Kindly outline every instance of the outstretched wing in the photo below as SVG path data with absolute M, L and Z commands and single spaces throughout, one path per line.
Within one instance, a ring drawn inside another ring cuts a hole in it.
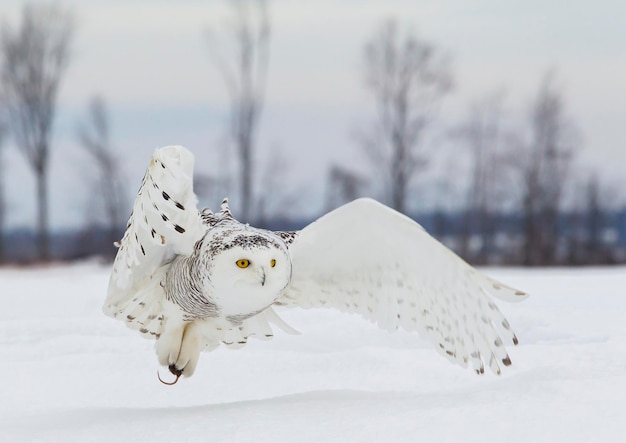
M 483 373 L 485 363 L 496 373 L 500 373 L 500 364 L 509 365 L 510 360 L 504 345 L 505 341 L 517 344 L 517 340 L 508 323 L 492 300 L 490 294 L 509 301 L 524 299 L 526 294 L 495 281 L 477 271 L 432 237 L 417 223 L 397 212 L 371 199 L 358 199 L 333 211 L 303 229 L 290 247 L 293 268 L 292 283 L 278 304 L 294 305 L 306 308 L 326 306 L 360 314 L 388 330 L 395 330 L 401 327 L 409 331 L 417 331 L 430 340 L 441 354 L 464 367 L 470 363 L 478 373 Z
M 196 242 L 205 232 L 196 205 L 197 200 L 193 190 L 194 155 L 183 146 L 168 146 L 156 150 L 152 156 L 134 204 L 133 210 L 114 262 L 108 288 L 108 294 L 102 310 L 108 315 L 126 321 L 129 326 L 143 333 L 159 337 L 163 320 L 162 307 L 164 295 L 161 283 L 173 258 L 177 255 L 190 255 Z

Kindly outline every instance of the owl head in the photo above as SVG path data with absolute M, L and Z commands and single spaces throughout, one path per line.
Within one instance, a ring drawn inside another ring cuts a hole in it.
M 268 231 L 257 229 L 235 222 L 236 225 L 223 228 L 216 228 L 208 233 L 202 244 L 200 253 L 208 269 L 205 285 L 205 293 L 220 309 L 224 316 L 240 319 L 248 318 L 269 306 L 282 295 L 291 278 L 291 261 L 286 245 L 280 237 Z

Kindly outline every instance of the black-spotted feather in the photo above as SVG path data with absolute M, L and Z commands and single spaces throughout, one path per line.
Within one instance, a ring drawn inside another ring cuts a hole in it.
M 149 164 L 134 204 L 132 214 L 115 260 L 103 309 L 107 315 L 124 320 L 129 327 L 152 336 L 160 334 L 159 325 L 163 322 L 162 306 L 164 295 L 162 284 L 170 262 L 178 254 L 190 254 L 196 242 L 204 232 L 192 185 L 193 167 L 193 155 L 184 148 L 172 146 L 156 150 Z
M 307 308 L 324 306 L 357 313 L 378 324 L 381 328 L 392 331 L 400 327 L 409 331 L 416 331 L 430 340 L 440 354 L 462 366 L 471 365 L 476 372 L 482 373 L 486 365 L 499 374 L 501 365 L 511 364 L 503 343 L 517 343 L 517 339 L 492 299 L 492 295 L 511 301 L 524 299 L 525 294 L 481 274 L 432 237 L 414 221 L 370 199 L 359 199 L 326 215 L 302 230 L 290 247 L 293 265 L 292 280 L 287 292 L 278 303 Z

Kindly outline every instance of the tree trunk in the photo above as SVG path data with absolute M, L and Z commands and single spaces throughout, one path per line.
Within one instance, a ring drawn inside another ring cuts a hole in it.
M 38 222 L 37 230 L 38 232 L 38 241 L 39 259 L 42 261 L 48 261 L 50 257 L 48 222 L 48 198 L 47 175 L 47 169 L 45 166 L 37 169 L 36 173 L 37 191 L 37 200 Z
M 403 213 L 405 212 L 405 188 L 399 180 L 393 179 L 392 186 L 392 195 L 391 206 L 397 211 Z
M 391 206 L 399 212 L 403 213 L 405 212 L 406 194 L 408 183 L 407 165 L 405 163 L 407 160 L 406 149 L 401 137 L 395 130 L 391 136 L 392 149 L 391 170 Z
M 528 194 L 523 202 L 522 210 L 523 212 L 523 244 L 522 248 L 523 252 L 522 263 L 525 266 L 531 266 L 535 264 L 533 250 L 535 247 L 535 235 L 533 209 L 531 198 Z
M 4 183 L 3 181 L 4 177 L 1 170 L 0 172 L 0 264 L 4 263 L 5 259 L 5 243 L 4 239 L 5 229 L 5 200 Z
M 241 166 L 241 215 L 241 219 L 245 222 L 251 222 L 252 200 L 253 167 L 251 141 L 246 135 L 241 142 L 240 154 Z

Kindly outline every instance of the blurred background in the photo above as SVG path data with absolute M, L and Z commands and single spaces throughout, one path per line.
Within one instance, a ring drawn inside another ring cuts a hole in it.
M 270 229 L 299 229 L 322 214 L 357 197 L 372 196 L 413 218 L 473 264 L 554 265 L 606 264 L 626 262 L 626 131 L 626 3 L 620 0 L 503 2 L 494 0 L 451 2 L 408 0 L 186 0 L 81 0 L 54 2 L 3 0 L 0 8 L 0 260 L 4 263 L 29 263 L 113 256 L 153 149 L 170 144 L 183 144 L 196 155 L 195 190 L 202 205 L 217 209 L 222 198 L 228 196 L 236 218 Z

